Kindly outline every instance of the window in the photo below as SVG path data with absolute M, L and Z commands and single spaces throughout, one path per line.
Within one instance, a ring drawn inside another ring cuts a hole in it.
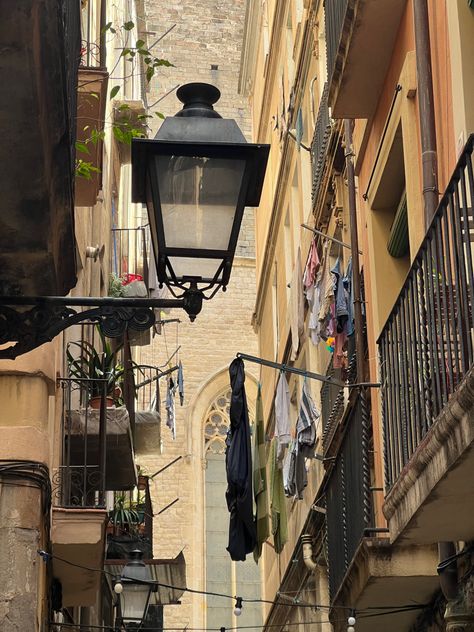
M 225 460 L 225 441 L 230 422 L 229 417 L 231 392 L 228 386 L 211 402 L 203 421 L 203 429 L 206 461 L 205 484 L 206 557 L 206 591 L 258 598 L 260 594 L 260 577 L 259 568 L 255 563 L 251 554 L 245 562 L 233 563 L 227 551 L 229 516 L 225 500 L 226 483 Z M 218 597 L 207 596 L 206 618 L 206 628 L 236 627 L 237 622 L 233 613 L 233 603 Z M 259 627 L 263 624 L 261 604 L 246 603 L 238 620 L 238 625 Z

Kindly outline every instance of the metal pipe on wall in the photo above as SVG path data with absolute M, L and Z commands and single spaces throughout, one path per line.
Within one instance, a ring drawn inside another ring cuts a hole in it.
M 425 225 L 427 229 L 439 203 L 438 179 L 437 150 L 432 71 L 429 25 L 429 18 L 427 0 L 413 0 L 417 77 L 418 97 L 420 121 L 420 128 L 422 159 L 423 194 L 425 217 Z

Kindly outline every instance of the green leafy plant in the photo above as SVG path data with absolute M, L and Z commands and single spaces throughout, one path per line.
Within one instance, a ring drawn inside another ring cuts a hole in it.
M 113 525 L 115 533 L 119 535 L 125 533 L 135 534 L 138 533 L 140 523 L 142 522 L 140 515 L 136 508 L 136 503 L 132 502 L 124 495 L 120 495 L 115 498 L 114 508 L 109 513 L 109 522 Z
M 109 279 L 108 296 L 117 298 L 124 296 L 124 287 L 121 279 L 118 275 L 114 274 L 110 274 Z
M 90 398 L 99 397 L 103 394 L 104 383 L 98 380 L 106 379 L 106 395 L 116 398 L 115 391 L 119 382 L 123 379 L 125 370 L 122 364 L 117 363 L 117 350 L 113 351 L 111 346 L 104 336 L 102 336 L 102 352 L 97 351 L 93 345 L 87 341 L 71 342 L 67 344 L 66 354 L 70 376 L 79 380 L 88 380 L 84 383 Z M 78 350 L 78 356 L 76 357 L 72 354 L 72 349 Z
M 139 58 L 144 67 L 144 75 L 148 83 L 152 80 L 158 68 L 174 66 L 168 60 L 155 56 L 145 45 L 145 40 L 138 39 L 134 46 L 123 46 L 116 67 L 120 59 L 124 58 L 133 65 Z M 136 122 L 129 120 L 116 121 L 111 124 L 112 133 L 117 142 L 127 145 L 131 145 L 132 139 L 146 137 L 146 122 L 148 118 L 153 118 L 153 114 L 142 114 L 137 117 Z M 77 157 L 75 168 L 76 176 L 91 180 L 94 174 L 101 170 L 83 157 Z M 76 143 L 76 152 L 86 155 L 90 154 L 88 146 L 91 143 L 95 145 L 105 138 L 105 131 L 92 129 L 88 138 L 84 141 Z M 120 27 L 114 27 L 112 21 L 106 24 L 102 32 L 109 32 L 115 36 L 121 31 L 127 33 L 135 27 L 134 21 L 127 21 Z M 113 100 L 120 93 L 121 85 L 115 85 L 110 89 L 109 99 Z M 118 109 L 123 111 L 130 107 L 126 104 L 122 104 Z M 156 116 L 163 119 L 164 115 L 160 112 L 154 112 Z M 92 96 L 99 96 L 92 93 Z M 83 130 L 87 130 L 87 125 Z M 110 74 L 112 75 L 114 68 Z

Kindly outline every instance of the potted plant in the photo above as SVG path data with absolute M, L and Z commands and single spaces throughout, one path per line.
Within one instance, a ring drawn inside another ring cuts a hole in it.
M 138 548 L 143 551 L 147 557 L 151 557 L 151 544 L 149 540 L 143 533 L 143 529 L 144 511 L 140 509 L 140 497 L 137 502 L 131 501 L 126 495 L 121 495 L 115 498 L 114 508 L 109 513 L 109 527 L 107 539 L 107 559 L 123 559 L 128 557 L 131 551 Z
M 70 376 L 82 381 L 89 396 L 89 404 L 91 408 L 100 408 L 101 398 L 104 392 L 104 384 L 101 380 L 105 379 L 106 406 L 113 407 L 121 397 L 121 390 L 117 383 L 123 379 L 125 370 L 123 365 L 117 362 L 117 350 L 113 351 L 105 336 L 101 336 L 103 352 L 97 351 L 93 345 L 87 341 L 71 342 L 67 345 L 66 354 Z M 72 348 L 79 349 L 78 357 L 73 357 Z
M 131 535 L 137 535 L 140 522 L 140 515 L 136 508 L 135 503 L 131 502 L 125 495 L 121 495 L 115 498 L 114 508 L 109 513 L 109 521 L 113 528 L 113 534 L 116 536 L 128 534 Z

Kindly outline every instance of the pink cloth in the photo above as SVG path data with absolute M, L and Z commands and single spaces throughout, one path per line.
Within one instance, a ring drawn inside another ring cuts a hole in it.
M 310 248 L 305 270 L 304 278 L 303 281 L 305 289 L 306 290 L 313 286 L 315 282 L 317 272 L 320 266 L 320 262 L 316 245 L 316 241 L 317 240 L 313 239 Z

